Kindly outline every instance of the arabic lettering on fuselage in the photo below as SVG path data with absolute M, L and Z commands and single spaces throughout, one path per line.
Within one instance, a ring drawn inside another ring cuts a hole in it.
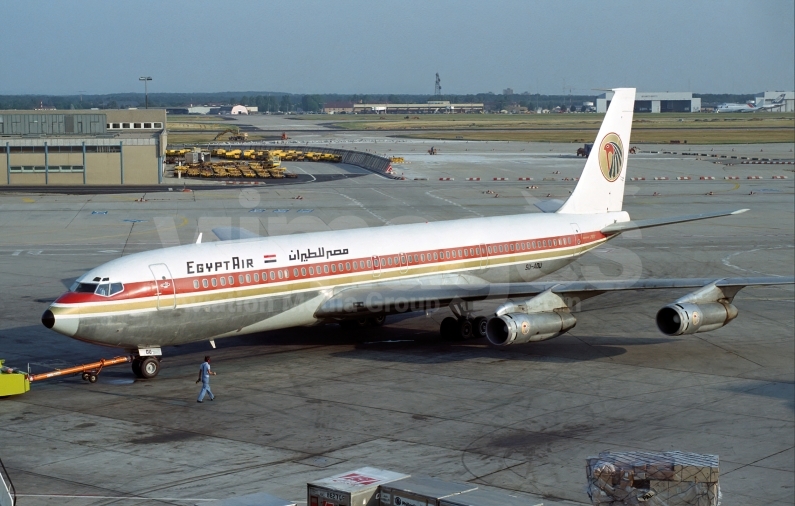
M 322 259 L 323 258 L 328 259 L 334 256 L 347 255 L 349 252 L 348 248 L 342 249 L 327 250 L 320 246 L 315 252 L 308 248 L 305 253 L 297 250 L 290 250 L 289 261 L 299 260 L 302 262 L 306 262 L 310 260 L 318 258 Z

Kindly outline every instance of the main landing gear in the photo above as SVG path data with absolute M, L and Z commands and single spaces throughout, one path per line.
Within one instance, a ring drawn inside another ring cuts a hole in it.
M 379 327 L 384 325 L 386 317 L 385 315 L 378 315 L 349 320 L 343 320 L 339 322 L 342 329 L 355 329 L 369 327 Z
M 441 337 L 445 340 L 464 340 L 482 338 L 486 337 L 486 327 L 488 319 L 483 316 L 474 317 L 472 314 L 474 310 L 471 302 L 450 303 L 450 307 L 456 317 L 447 317 L 441 322 L 440 329 Z
M 160 361 L 161 361 L 160 357 L 152 356 L 145 357 L 135 356 L 132 361 L 132 371 L 136 377 L 144 379 L 151 379 L 157 376 L 161 368 Z

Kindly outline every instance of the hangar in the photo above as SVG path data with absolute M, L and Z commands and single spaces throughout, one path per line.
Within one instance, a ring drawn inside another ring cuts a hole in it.
M 156 184 L 162 181 L 163 165 L 167 141 L 166 128 L 166 113 L 164 109 L 146 109 L 142 110 L 94 110 L 38 111 L 0 110 L 0 170 L 5 169 L 5 177 L 0 177 L 0 185 L 77 185 Z
M 701 108 L 701 99 L 692 96 L 692 92 L 637 92 L 634 107 L 634 112 L 638 113 L 649 112 L 653 113 L 672 112 L 700 112 Z M 607 92 L 597 97 L 596 104 L 596 109 L 598 113 L 605 113 L 613 96 L 613 92 Z

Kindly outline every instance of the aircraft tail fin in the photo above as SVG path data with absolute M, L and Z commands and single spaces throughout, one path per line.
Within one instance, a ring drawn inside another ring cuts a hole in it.
M 569 198 L 557 212 L 564 214 L 587 214 L 622 211 L 626 171 L 636 88 L 616 88 L 613 97 L 577 185 Z

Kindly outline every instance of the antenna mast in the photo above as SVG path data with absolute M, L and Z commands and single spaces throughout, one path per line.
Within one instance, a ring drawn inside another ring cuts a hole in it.
M 441 94 L 441 90 L 440 77 L 438 71 L 435 76 L 435 86 L 434 95 L 436 96 L 440 96 Z

